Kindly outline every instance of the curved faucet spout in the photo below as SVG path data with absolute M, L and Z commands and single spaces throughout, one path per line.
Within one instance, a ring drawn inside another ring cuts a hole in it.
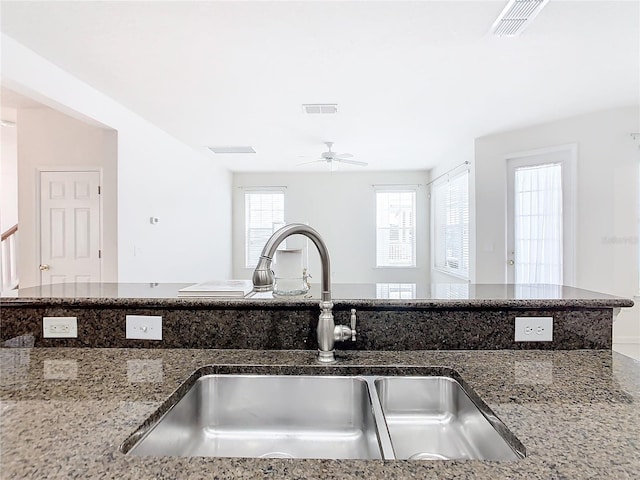
M 304 224 L 289 224 L 276 231 L 269 239 L 264 247 L 253 275 L 254 291 L 268 291 L 273 290 L 274 282 L 274 275 L 271 269 L 271 263 L 276 250 L 280 243 L 289 236 L 296 234 L 301 234 L 311 239 L 317 248 L 320 256 L 322 268 L 322 290 L 320 306 L 321 311 L 316 329 L 318 344 L 318 354 L 317 361 L 324 364 L 331 364 L 336 362 L 334 351 L 335 342 L 350 338 L 355 342 L 356 334 L 356 327 L 355 310 L 352 310 L 351 328 L 342 325 L 336 326 L 332 312 L 333 304 L 331 300 L 330 275 L 330 263 L 328 251 L 324 242 L 316 230 Z
M 254 291 L 268 291 L 273 290 L 274 280 L 273 272 L 271 269 L 271 263 L 276 250 L 280 244 L 288 237 L 295 234 L 301 234 L 312 240 L 318 250 L 320 256 L 322 268 L 322 293 L 321 297 L 322 301 L 331 301 L 330 274 L 330 261 L 328 251 L 322 238 L 316 230 L 304 224 L 298 224 L 294 223 L 285 226 L 276 231 L 269 239 L 265 245 L 253 275 Z

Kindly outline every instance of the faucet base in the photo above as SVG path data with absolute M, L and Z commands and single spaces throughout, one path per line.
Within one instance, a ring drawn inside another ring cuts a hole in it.
M 337 363 L 337 361 L 334 354 L 335 350 L 328 351 L 318 350 L 318 355 L 316 360 L 318 363 L 325 364 L 332 364 Z

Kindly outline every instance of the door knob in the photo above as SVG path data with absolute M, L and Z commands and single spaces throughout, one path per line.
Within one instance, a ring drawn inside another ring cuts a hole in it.
M 39 267 L 40 271 L 45 271 L 50 269 L 49 265 L 45 264 L 41 264 Z
M 512 266 L 515 264 L 515 261 L 513 260 L 509 260 L 508 263 L 511 267 Z

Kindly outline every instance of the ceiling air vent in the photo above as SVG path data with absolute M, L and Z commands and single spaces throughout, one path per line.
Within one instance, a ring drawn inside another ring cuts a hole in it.
M 491 28 L 491 33 L 497 36 L 505 36 L 510 37 L 519 35 L 531 22 L 548 2 L 550 0 L 510 0 L 507 5 L 494 23 Z
M 338 104 L 303 104 L 302 106 L 305 113 L 310 114 L 333 114 L 337 113 L 338 109 Z
M 207 148 L 216 154 L 234 154 L 238 153 L 242 154 L 251 153 L 256 153 L 253 147 L 249 146 L 209 146 Z

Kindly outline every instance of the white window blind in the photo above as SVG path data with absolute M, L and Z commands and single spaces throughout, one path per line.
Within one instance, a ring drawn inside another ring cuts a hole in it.
M 416 299 L 416 283 L 376 283 L 376 299 Z
M 563 284 L 563 252 L 562 169 L 560 164 L 547 164 L 515 168 L 515 213 L 514 217 L 515 263 L 515 283 L 520 284 Z
M 443 283 L 431 284 L 431 295 L 433 299 L 469 299 L 469 283 L 451 283 L 445 284 Z
M 269 191 L 259 192 L 245 192 L 245 268 L 255 268 L 263 248 L 270 237 L 277 229 L 285 225 L 284 218 L 284 192 L 280 191 Z
M 434 184 L 432 190 L 433 212 L 432 219 L 434 236 L 433 257 L 433 264 L 436 269 L 465 278 L 469 278 L 469 171 L 465 171 L 453 177 Z
M 416 263 L 416 227 L 415 223 L 416 215 L 416 191 L 398 190 L 376 191 L 376 226 L 377 230 L 376 243 L 376 266 L 381 267 L 414 267 Z

